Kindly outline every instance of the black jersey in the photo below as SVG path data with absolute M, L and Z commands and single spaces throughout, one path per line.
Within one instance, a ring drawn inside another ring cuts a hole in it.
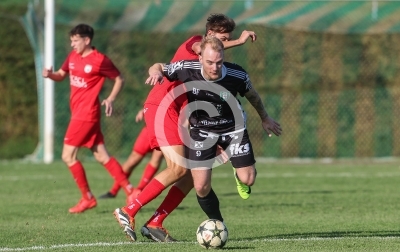
M 238 65 L 224 61 L 222 68 L 222 75 L 220 79 L 213 81 L 209 81 L 205 80 L 202 74 L 201 65 L 198 59 L 189 61 L 180 61 L 171 63 L 166 65 L 163 70 L 166 77 L 170 80 L 179 80 L 183 82 L 186 88 L 188 101 L 190 107 L 192 111 L 189 118 L 189 122 L 192 127 L 201 128 L 211 132 L 220 133 L 243 129 L 246 127 L 245 122 L 245 115 L 241 105 L 237 97 L 238 93 L 241 97 L 253 87 L 248 75 L 244 69 Z

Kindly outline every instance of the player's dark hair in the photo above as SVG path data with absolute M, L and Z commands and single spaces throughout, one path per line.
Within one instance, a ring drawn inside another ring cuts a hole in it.
M 71 36 L 78 35 L 83 38 L 88 37 L 92 42 L 94 35 L 94 29 L 90 26 L 86 24 L 80 24 L 71 29 L 71 30 L 69 34 Z
M 210 30 L 217 33 L 228 33 L 232 32 L 235 28 L 236 25 L 233 19 L 230 18 L 223 14 L 212 14 L 208 17 L 206 25 L 206 35 L 209 30 Z

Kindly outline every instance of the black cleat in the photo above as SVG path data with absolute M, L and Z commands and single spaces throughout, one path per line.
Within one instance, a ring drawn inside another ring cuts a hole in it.
M 111 193 L 112 192 L 108 192 L 98 197 L 98 199 L 107 199 L 114 198 L 117 196 Z
M 157 242 L 176 242 L 177 240 L 171 237 L 166 229 L 162 227 L 153 227 L 145 225 L 141 228 L 141 234 L 149 239 L 150 239 Z

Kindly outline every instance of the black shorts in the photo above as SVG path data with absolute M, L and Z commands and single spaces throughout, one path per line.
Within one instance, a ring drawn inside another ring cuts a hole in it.
M 190 131 L 190 146 L 187 150 L 186 154 L 189 160 L 189 168 L 204 167 L 212 168 L 216 155 L 217 145 L 222 147 L 230 158 L 233 167 L 236 168 L 251 166 L 255 163 L 254 152 L 246 129 L 239 131 L 235 131 L 222 134 L 218 134 L 205 131 L 198 128 L 192 128 Z

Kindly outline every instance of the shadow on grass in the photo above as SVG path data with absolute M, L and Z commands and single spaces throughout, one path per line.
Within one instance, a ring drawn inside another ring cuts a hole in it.
M 240 246 L 239 248 L 239 246 L 235 246 L 229 247 L 229 245 L 223 248 L 221 249 L 225 251 L 228 250 L 238 250 L 251 249 L 255 249 L 255 247 L 244 246 Z
M 359 238 L 366 237 L 364 238 L 373 237 L 400 237 L 400 230 L 388 230 L 384 231 L 343 231 L 321 232 L 300 233 L 286 234 L 281 234 L 266 236 L 252 237 L 237 239 L 234 240 L 246 241 L 247 240 L 252 241 L 256 239 L 275 240 L 284 239 L 282 240 L 289 239 L 287 240 L 294 239 L 292 240 L 299 239 L 313 239 L 336 238 L 350 238 L 355 237 Z
M 361 193 L 359 192 L 366 193 L 371 192 L 371 190 L 361 190 L 363 191 L 357 190 L 338 190 L 332 191 L 328 190 L 310 191 L 286 191 L 276 192 L 260 191 L 252 190 L 251 196 L 252 195 L 264 195 L 262 196 L 270 195 L 283 195 L 302 194 L 325 194 L 344 193 Z M 236 191 L 234 192 L 226 193 L 222 193 L 218 195 L 225 196 L 237 196 L 238 194 Z
M 117 207 L 113 208 L 109 208 L 100 210 L 97 211 L 97 214 L 113 214 L 114 211 Z M 148 213 L 152 215 L 154 213 L 155 209 L 149 207 L 145 207 L 141 209 L 140 209 L 139 213 Z M 189 207 L 178 207 L 173 211 L 180 211 L 189 209 Z

